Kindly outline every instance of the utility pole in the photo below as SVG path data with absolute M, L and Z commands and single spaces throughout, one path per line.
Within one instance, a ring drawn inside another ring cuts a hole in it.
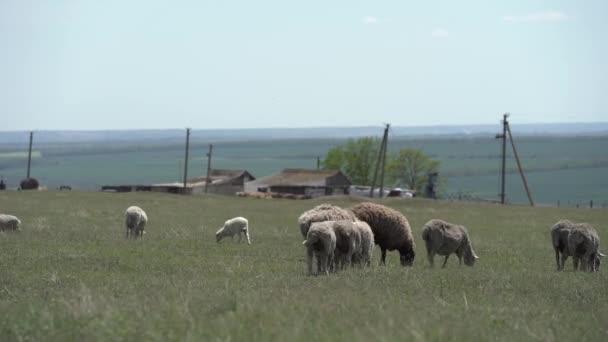
M 384 171 L 384 162 L 386 151 L 387 142 L 388 136 L 388 131 L 391 124 L 386 124 L 383 137 L 381 144 L 375 169 L 371 187 L 370 192 L 370 197 L 374 197 L 373 193 L 376 183 L 378 172 L 379 167 L 382 163 L 381 178 L 382 178 L 381 183 L 383 187 Z M 379 197 L 382 197 L 382 193 L 380 193 Z
M 501 176 L 501 191 L 500 196 L 501 200 L 501 204 L 505 204 L 505 185 L 506 163 L 506 143 L 507 137 L 510 141 L 513 152 L 518 168 L 521 177 L 526 191 L 527 196 L 531 206 L 535 206 L 525 177 L 524 171 L 519 158 L 515 144 L 513 139 L 508 120 L 509 113 L 505 113 L 503 116 L 503 135 L 497 134 L 496 137 L 498 139 L 502 139 L 502 153 Z
M 320 169 L 320 156 L 317 156 L 317 169 Z
M 207 164 L 207 171 L 205 184 L 204 193 L 207 193 L 208 191 L 208 185 L 210 182 L 210 178 L 211 162 L 213 146 L 213 144 L 210 144 L 209 146 L 209 150 L 207 154 L 208 161 Z
M 508 123 L 507 119 L 510 114 L 506 112 L 503 116 L 503 134 L 496 134 L 496 139 L 502 139 L 502 153 L 501 176 L 501 191 L 500 196 L 501 200 L 501 204 L 505 204 L 505 184 L 506 162 L 506 132 Z
M 30 131 L 29 143 L 28 158 L 27 173 L 27 177 L 25 178 L 30 178 L 31 160 L 32 147 L 33 139 L 33 131 Z
M 186 194 L 187 180 L 188 167 L 189 149 L 189 145 L 190 133 L 191 129 L 190 128 L 186 128 L 186 139 L 185 156 L 184 169 L 183 188 L 184 194 Z
M 534 206 L 534 204 L 524 173 L 523 169 L 521 165 L 515 145 L 510 128 L 510 127 L 507 123 L 507 130 L 514 154 L 520 174 L 522 178 L 523 183 L 531 206 Z
M 387 150 L 388 136 L 389 124 L 386 125 L 384 140 L 384 143 L 382 155 L 381 171 L 380 180 L 380 186 L 379 197 L 382 198 L 383 196 L 384 183 L 385 165 Z

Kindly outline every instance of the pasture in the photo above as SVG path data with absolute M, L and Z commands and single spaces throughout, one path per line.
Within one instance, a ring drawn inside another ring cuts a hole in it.
M 148 193 L 109 194 L 101 193 L 40 191 L 36 192 L 0 192 L 0 211 L 21 217 L 22 232 L 0 234 L 0 341 L 133 340 L 164 341 L 274 341 L 334 340 L 338 341 L 397 340 L 493 340 L 506 341 L 539 340 L 548 341 L 567 340 L 604 341 L 608 339 L 608 260 L 598 274 L 574 273 L 569 259 L 566 272 L 557 273 L 549 236 L 550 226 L 562 217 L 594 224 L 604 242 L 604 253 L 608 244 L 608 210 L 540 208 L 419 200 L 381 202 L 403 212 L 412 224 L 417 256 L 412 268 L 400 267 L 397 252 L 388 252 L 386 268 L 377 266 L 380 251 L 376 248 L 372 268 L 354 269 L 328 276 L 306 277 L 305 252 L 296 222 L 300 213 L 324 201 L 347 207 L 360 201 L 353 198 L 330 198 L 312 201 L 268 200 L 214 196 L 187 197 Z M 474 268 L 460 266 L 453 255 L 446 269 L 428 268 L 420 232 L 422 225 L 432 217 L 466 225 L 480 259 Z M 253 245 L 238 244 L 228 239 L 216 244 L 214 234 L 227 218 L 240 215 L 249 219 Z M 126 241 L 123 211 L 132 204 L 146 209 L 149 219 L 144 241 Z

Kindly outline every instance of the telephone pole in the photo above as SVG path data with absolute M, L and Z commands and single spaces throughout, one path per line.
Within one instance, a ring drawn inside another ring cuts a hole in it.
M 317 169 L 320 169 L 320 156 L 317 156 Z
M 33 137 L 33 131 L 30 131 L 29 142 L 28 158 L 27 171 L 27 177 L 25 178 L 30 178 L 31 160 L 32 149 Z
M 185 157 L 184 168 L 183 189 L 185 195 L 186 193 L 187 181 L 188 167 L 189 149 L 189 145 L 190 133 L 191 129 L 190 128 L 186 128 L 186 138 Z
M 503 122 L 502 120 L 503 128 L 503 134 L 496 134 L 496 139 L 502 139 L 502 152 L 501 175 L 501 191 L 500 196 L 501 200 L 501 204 L 505 204 L 505 184 L 506 162 L 506 132 L 508 123 L 507 119 L 510 114 L 506 112 L 503 116 Z
M 381 176 L 381 184 L 379 197 L 382 198 L 383 185 L 384 179 L 384 169 L 387 143 L 390 124 L 386 124 L 383 137 L 380 148 L 374 174 L 370 191 L 370 197 L 374 197 L 373 193 L 376 183 L 378 172 L 380 165 L 382 165 Z
M 509 123 L 507 119 L 510 114 L 506 112 L 503 116 L 503 133 L 495 135 L 497 139 L 502 139 L 502 152 L 501 175 L 501 191 L 500 196 L 501 200 L 501 204 L 505 204 L 505 185 L 506 163 L 506 143 L 507 137 L 510 141 L 513 152 L 518 168 L 521 177 L 523 182 L 530 205 L 534 207 L 534 203 L 525 176 L 523 168 L 520 161 L 514 141 L 512 135 Z
M 205 184 L 204 193 L 207 193 L 208 191 L 208 186 L 210 182 L 210 177 L 211 163 L 213 147 L 213 143 L 209 145 L 209 150 L 207 154 L 208 161 L 207 162 L 207 171 Z

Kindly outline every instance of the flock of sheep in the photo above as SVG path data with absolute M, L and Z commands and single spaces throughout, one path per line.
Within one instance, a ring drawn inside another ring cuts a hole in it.
M 317 261 L 317 274 L 327 274 L 341 270 L 353 265 L 370 266 L 374 245 L 378 245 L 381 250 L 381 264 L 385 264 L 386 252 L 396 250 L 400 253 L 400 261 L 403 266 L 412 266 L 415 256 L 415 245 L 408 220 L 403 214 L 391 208 L 371 202 L 362 202 L 347 210 L 330 204 L 321 204 L 303 213 L 298 219 L 301 233 L 304 239 L 303 243 L 307 252 L 307 269 L 309 274 L 313 274 L 313 256 Z M 599 247 L 600 239 L 596 230 L 587 223 L 573 223 L 567 220 L 561 220 L 551 227 L 551 236 L 558 271 L 563 269 L 568 256 L 572 256 L 574 269 L 593 272 L 598 271 L 603 254 Z M 440 255 L 445 257 L 442 267 L 445 267 L 450 254 L 456 254 L 461 265 L 463 261 L 468 266 L 473 266 L 478 258 L 473 249 L 472 243 L 466 228 L 437 219 L 433 219 L 426 223 L 422 230 L 422 238 L 425 243 L 428 260 L 431 268 L 434 264 L 434 255 Z M 126 238 L 143 238 L 148 218 L 144 210 L 136 206 L 130 206 L 125 213 Z M 244 234 L 249 245 L 251 243 L 247 218 L 236 217 L 227 221 L 215 234 L 217 243 L 226 237 L 238 236 L 238 242 Z M 20 229 L 21 221 L 13 215 L 0 214 L 0 231 Z

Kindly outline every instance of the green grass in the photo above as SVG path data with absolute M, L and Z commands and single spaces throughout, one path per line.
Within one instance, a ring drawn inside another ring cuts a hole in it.
M 475 340 L 589 340 L 604 341 L 608 339 L 608 314 L 607 265 L 598 274 L 556 272 L 548 228 L 560 218 L 591 222 L 606 240 L 608 210 L 511 207 L 419 200 L 383 202 L 405 213 L 413 227 L 417 256 L 413 268 L 401 268 L 395 251 L 388 254 L 386 267 L 378 267 L 378 249 L 371 269 L 353 269 L 329 276 L 309 277 L 305 275 L 304 249 L 296 222 L 298 215 L 320 201 L 261 200 L 213 196 L 186 197 L 147 193 L 116 194 L 42 191 L 38 192 L 0 192 L 0 212 L 18 215 L 23 223 L 21 232 L 0 234 L 0 341 L 132 340 L 173 341 L 229 340 L 233 341 L 272 340 L 280 341 L 339 340 L 345 341 L 442 340 L 452 341 Z M 475 268 L 459 267 L 456 258 L 451 258 L 446 269 L 428 269 L 420 236 L 420 227 L 430 218 L 441 218 L 468 226 L 479 260 Z M 249 218 L 253 245 L 232 243 L 229 239 L 216 244 L 213 234 L 223 221 L 238 214 Z M 150 219 L 144 241 L 124 241 L 123 212 L 130 204 L 143 206 Z M 325 200 L 344 207 L 355 204 L 356 199 L 338 198 Z

